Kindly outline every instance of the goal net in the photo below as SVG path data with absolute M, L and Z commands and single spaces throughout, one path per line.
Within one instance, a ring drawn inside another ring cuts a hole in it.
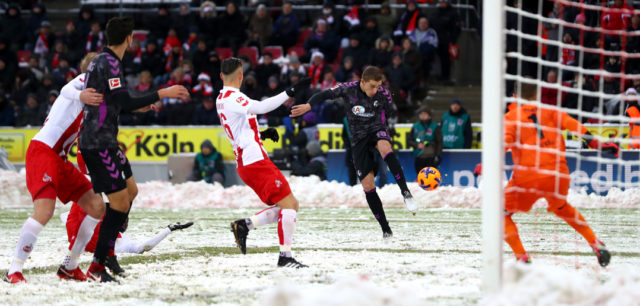
M 556 211 L 565 201 L 583 213 L 586 222 L 576 216 L 576 227 L 589 225 L 598 238 L 612 236 L 604 233 L 607 214 L 598 210 L 638 206 L 627 202 L 633 189 L 640 187 L 640 108 L 638 104 L 640 85 L 640 12 L 631 0 L 551 0 L 513 1 L 483 1 L 483 86 L 482 90 L 483 130 L 483 213 L 483 284 L 486 291 L 491 292 L 500 289 L 503 262 L 515 258 L 510 244 L 504 244 L 505 210 L 526 210 L 530 195 L 535 194 L 546 200 L 538 200 L 528 214 L 515 214 L 512 219 L 518 227 L 523 246 L 533 258 L 580 265 L 584 261 L 597 268 L 598 264 L 582 232 L 574 231 Z M 616 146 L 620 148 L 619 155 L 612 154 Z M 511 195 L 506 198 L 509 207 L 505 207 L 505 192 Z M 505 131 L 512 137 L 505 140 Z

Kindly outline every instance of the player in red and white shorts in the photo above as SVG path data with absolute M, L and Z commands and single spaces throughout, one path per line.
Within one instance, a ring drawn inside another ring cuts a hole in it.
M 93 192 L 91 183 L 75 167 L 67 158 L 70 147 L 76 141 L 83 118 L 83 103 L 99 105 L 103 97 L 90 88 L 83 90 L 85 73 L 83 73 L 62 88 L 61 94 L 55 101 L 43 126 L 30 142 L 26 155 L 26 183 L 34 203 L 34 211 L 32 216 L 28 218 L 22 227 L 12 263 L 4 280 L 10 283 L 26 282 L 22 274 L 22 267 L 32 250 L 39 233 L 53 215 L 57 196 L 63 203 L 71 201 L 77 202 L 88 214 L 82 222 L 74 245 L 58 270 L 58 276 L 63 279 L 86 280 L 86 276 L 78 267 L 77 259 L 93 234 L 94 228 L 105 211 L 105 206 L 101 197 Z M 81 67 L 84 72 L 95 53 L 90 53 L 82 61 Z
M 249 218 L 237 220 L 231 223 L 231 229 L 234 234 L 236 242 L 242 253 L 246 255 L 246 239 L 248 232 L 256 227 L 272 223 L 278 222 L 278 232 L 280 247 L 279 267 L 288 267 L 301 268 L 307 266 L 298 262 L 292 257 L 291 250 L 292 239 L 295 227 L 298 202 L 291 192 L 288 182 L 279 170 L 269 159 L 261 141 L 261 134 L 258 130 L 256 115 L 270 112 L 278 107 L 300 90 L 310 85 L 310 79 L 302 79 L 284 92 L 263 101 L 254 101 L 239 91 L 243 78 L 242 64 L 240 60 L 232 57 L 222 62 L 221 69 L 221 75 L 224 85 L 217 99 L 216 106 L 220 119 L 227 136 L 233 147 L 236 157 L 238 174 L 245 183 L 252 188 L 264 203 L 272 207 L 268 208 Z M 292 109 L 292 117 L 299 116 L 304 113 L 295 105 Z

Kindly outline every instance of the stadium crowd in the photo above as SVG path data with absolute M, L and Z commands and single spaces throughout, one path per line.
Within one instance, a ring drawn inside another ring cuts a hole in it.
M 304 103 L 315 91 L 332 87 L 338 82 L 357 80 L 365 65 L 376 65 L 384 70 L 386 78 L 384 85 L 394 92 L 394 102 L 400 111 L 413 118 L 411 100 L 416 91 L 426 88 L 434 59 L 439 58 L 441 74 L 438 79 L 446 84 L 450 77 L 450 60 L 457 50 L 455 44 L 461 29 L 460 17 L 447 0 L 441 0 L 430 14 L 418 7 L 416 1 L 410 0 L 398 15 L 393 14 L 388 3 L 383 3 L 380 10 L 371 10 L 355 5 L 339 11 L 331 1 L 322 2 L 323 9 L 319 12 L 294 12 L 291 3 L 285 1 L 279 10 L 270 11 L 259 1 L 251 1 L 249 10 L 240 10 L 234 2 L 206 1 L 195 7 L 185 4 L 178 7 L 162 6 L 150 13 L 135 17 L 138 30 L 134 34 L 134 41 L 123 59 L 128 84 L 134 95 L 141 95 L 155 89 L 178 84 L 186 86 L 192 93 L 191 101 L 166 99 L 156 103 L 157 110 L 144 113 L 122 114 L 120 120 L 122 125 L 151 125 L 219 124 L 214 101 L 222 84 L 219 76 L 221 60 L 233 55 L 243 59 L 245 80 L 242 91 L 255 100 L 274 95 L 304 75 L 314 79 L 308 91 L 302 92 L 284 106 L 261 118 L 261 123 L 280 126 L 288 115 L 288 107 L 295 103 Z M 99 16 L 89 7 L 81 7 L 76 20 L 67 22 L 63 28 L 53 28 L 44 5 L 34 4 L 29 15 L 23 15 L 18 5 L 10 4 L 0 22 L 0 126 L 41 126 L 62 86 L 78 74 L 79 61 L 87 52 L 99 51 L 107 44 L 103 29 L 106 16 Z M 328 122 L 342 123 L 338 102 L 329 101 L 314 108 L 314 124 Z

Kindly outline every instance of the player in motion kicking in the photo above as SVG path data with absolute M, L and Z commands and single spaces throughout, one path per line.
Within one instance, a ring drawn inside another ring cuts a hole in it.
M 351 144 L 354 164 L 356 171 L 364 190 L 369 207 L 382 228 L 384 240 L 391 239 L 392 232 L 387 221 L 382 203 L 376 191 L 375 182 L 375 177 L 377 170 L 377 165 L 374 154 L 380 154 L 388 166 L 400 188 L 407 209 L 415 215 L 418 208 L 407 186 L 403 171 L 399 161 L 393 151 L 390 141 L 390 136 L 386 123 L 386 115 L 392 105 L 392 98 L 390 92 L 381 86 L 384 73 L 378 68 L 373 66 L 369 66 L 362 72 L 362 79 L 358 82 L 341 83 L 333 88 L 318 93 L 311 97 L 308 104 L 301 105 L 305 111 L 311 109 L 312 105 L 330 99 L 343 98 L 345 102 L 345 111 L 349 129 L 352 136 Z
M 43 126 L 30 142 L 26 156 L 26 183 L 34 203 L 34 211 L 32 216 L 28 218 L 22 227 L 12 263 L 4 280 L 10 283 L 26 282 L 22 274 L 22 267 L 34 247 L 38 235 L 54 213 L 56 196 L 64 203 L 74 201 L 87 212 L 86 216 L 78 221 L 78 234 L 57 273 L 60 278 L 83 281 L 87 278 L 78 266 L 78 258 L 90 239 L 96 225 L 104 212 L 105 208 L 102 198 L 93 192 L 91 184 L 67 158 L 71 146 L 76 139 L 83 119 L 83 103 L 99 104 L 104 97 L 91 88 L 83 90 L 85 74 L 82 73 L 62 88 L 61 94 L 55 101 Z M 90 61 L 98 54 L 90 53 L 81 61 L 81 70 L 85 72 Z
M 125 272 L 118 263 L 116 254 L 125 253 L 130 253 L 141 254 L 152 249 L 164 239 L 172 232 L 176 230 L 181 230 L 192 226 L 194 222 L 188 222 L 184 224 L 179 223 L 174 223 L 169 225 L 153 237 L 142 243 L 136 242 L 123 233 L 127 230 L 128 224 L 128 219 L 120 230 L 114 247 L 110 248 L 105 266 L 114 274 L 120 276 L 125 276 Z M 70 248 L 74 245 L 81 223 L 87 214 L 79 205 L 73 203 L 70 211 L 59 215 L 67 230 L 68 239 L 70 243 Z M 101 224 L 101 222 L 96 225 L 89 243 L 85 246 L 85 251 L 93 253 L 95 249 Z
M 514 167 L 512 176 L 505 190 L 505 240 L 511 247 L 517 260 L 527 263 L 531 261 L 520 240 L 517 228 L 512 219 L 513 213 L 529 211 L 534 203 L 540 198 L 545 198 L 548 203 L 547 210 L 564 220 L 585 238 L 595 253 L 601 266 L 607 266 L 611 256 L 605 246 L 595 235 L 581 214 L 566 201 L 570 182 L 569 171 L 566 160 L 564 139 L 561 133 L 564 129 L 581 136 L 590 148 L 599 149 L 606 153 L 610 153 L 617 157 L 620 149 L 615 143 L 600 143 L 597 138 L 593 137 L 584 126 L 566 113 L 544 107 L 538 101 L 536 84 L 520 82 L 520 94 L 523 99 L 531 102 L 513 107 L 505 116 L 505 149 L 511 149 Z
M 87 272 L 87 279 L 100 282 L 116 281 L 105 269 L 106 260 L 109 249 L 114 245 L 119 231 L 128 216 L 132 202 L 137 194 L 137 187 L 133 178 L 130 165 L 117 140 L 118 130 L 118 116 L 120 112 L 142 109 L 163 98 L 188 99 L 189 93 L 183 86 L 173 86 L 135 99 L 130 96 L 126 87 L 121 59 L 132 41 L 133 21 L 129 17 L 109 19 L 106 28 L 107 39 L 109 44 L 104 51 L 94 58 L 87 71 L 85 86 L 91 88 L 104 95 L 102 102 L 99 106 L 84 106 L 84 121 L 79 138 L 79 146 L 96 193 L 106 193 L 110 203 L 106 211 L 100 231 L 92 264 Z
M 268 157 L 262 143 L 255 114 L 264 114 L 274 110 L 300 90 L 310 85 L 310 80 L 306 78 L 301 80 L 285 91 L 275 96 L 262 101 L 251 100 L 239 90 L 243 79 L 242 62 L 238 59 L 233 57 L 223 61 L 221 68 L 221 75 L 224 85 L 217 99 L 216 106 L 223 127 L 236 155 L 238 173 L 242 180 L 255 191 L 262 201 L 270 207 L 249 218 L 237 220 L 231 223 L 231 229 L 234 234 L 237 244 L 242 253 L 246 255 L 246 238 L 249 231 L 257 227 L 278 222 L 278 232 L 280 248 L 278 267 L 285 267 L 302 268 L 307 266 L 300 263 L 292 257 L 291 248 L 295 228 L 298 205 L 297 199 L 292 195 L 288 182 L 279 170 Z M 293 106 L 291 117 L 301 116 L 304 112 L 299 106 Z

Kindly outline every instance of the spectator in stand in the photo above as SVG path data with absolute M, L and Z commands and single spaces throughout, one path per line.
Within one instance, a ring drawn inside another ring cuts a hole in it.
M 438 55 L 441 66 L 441 74 L 440 79 L 446 83 L 450 83 L 450 70 L 451 66 L 450 55 L 450 46 L 456 43 L 461 30 L 461 23 L 460 18 L 457 12 L 450 4 L 450 0 L 444 0 L 439 2 L 438 8 L 433 17 L 429 19 L 438 36 Z
M 46 102 L 42 107 L 40 114 L 40 121 L 44 123 L 52 107 L 60 93 L 58 90 L 53 89 L 49 91 L 48 96 L 46 100 Z
M 207 67 L 207 71 L 212 78 L 212 86 L 216 92 L 220 90 L 223 86 L 222 81 L 220 77 L 220 67 L 221 63 L 219 55 L 214 51 L 209 51 L 209 61 Z
M 414 166 L 416 173 L 425 167 L 437 167 L 440 165 L 442 152 L 443 142 L 442 133 L 440 125 L 432 120 L 432 110 L 425 106 L 418 109 L 418 121 L 414 123 L 410 131 L 410 134 L 407 145 L 413 147 L 414 162 Z
M 329 0 L 325 0 L 323 3 L 323 7 L 320 18 L 326 21 L 327 31 L 332 32 L 335 36 L 340 37 L 346 36 L 348 31 L 348 27 L 345 23 L 343 16 L 339 15 L 335 10 L 333 1 Z
M 165 71 L 165 58 L 163 53 L 157 46 L 155 39 L 149 39 L 147 43 L 146 50 L 141 56 L 141 69 L 149 71 L 153 77 L 155 85 L 162 84 L 162 78 Z
M 291 54 L 289 57 L 289 63 L 282 66 L 282 70 L 280 76 L 281 79 L 285 85 L 292 84 L 288 83 L 290 78 L 292 74 L 296 73 L 297 74 L 306 75 L 306 71 L 304 67 L 300 62 L 297 55 Z
M 325 57 L 326 61 L 330 63 L 335 60 L 339 50 L 340 38 L 332 32 L 327 31 L 327 25 L 326 20 L 322 19 L 318 19 L 316 23 L 316 27 L 312 35 L 309 36 L 304 43 L 303 47 L 308 54 L 312 54 L 313 52 L 318 51 L 322 53 Z
M 422 64 L 422 55 L 416 48 L 409 37 L 405 37 L 407 38 L 402 39 L 401 52 L 402 56 L 402 60 L 407 67 L 412 71 L 413 76 L 417 77 L 425 75 L 422 69 L 423 65 Z
M 352 79 L 353 75 L 357 74 L 356 73 L 356 70 L 353 63 L 353 58 L 349 56 L 345 56 L 340 67 L 336 73 L 335 76 L 336 80 L 341 83 L 346 82 Z
M 416 78 L 411 71 L 403 61 L 401 53 L 394 53 L 392 57 L 392 61 L 391 65 L 384 68 L 384 73 L 388 78 L 392 92 L 396 89 L 400 92 L 402 98 L 407 98 L 409 94 L 413 89 L 415 85 Z M 397 103 L 402 105 L 404 103 Z
M 202 142 L 201 147 L 201 153 L 196 154 L 192 173 L 188 178 L 189 181 L 198 181 L 203 180 L 207 183 L 215 183 L 224 184 L 225 174 L 222 154 L 219 153 L 213 145 L 211 141 L 207 139 Z
M 565 66 L 577 66 L 576 55 L 576 50 L 572 48 L 568 47 L 563 47 L 562 52 L 561 64 Z M 565 33 L 562 39 L 565 46 L 574 46 L 573 36 L 569 33 Z M 573 79 L 573 71 L 567 70 L 563 70 L 562 77 L 562 81 L 570 80 Z
M 202 102 L 197 105 L 193 114 L 193 118 L 191 124 L 198 125 L 220 125 L 220 121 L 218 115 L 215 105 L 214 98 L 216 98 L 212 95 L 202 96 Z
M 390 6 L 388 1 L 384 1 L 381 6 L 380 13 L 373 16 L 376 20 L 379 30 L 381 34 L 389 37 L 393 34 L 394 28 L 396 24 L 396 15 L 392 14 Z
M 243 70 L 243 72 L 245 75 L 251 72 L 252 72 L 252 63 L 248 56 L 245 54 L 241 54 L 243 55 L 238 56 L 241 62 Z
M 0 89 L 0 126 L 14 126 L 16 122 L 16 115 L 15 108 L 8 100 L 4 91 L 4 90 Z
M 317 51 L 312 54 L 311 58 L 311 62 L 308 75 L 311 79 L 311 87 L 315 89 L 319 88 L 321 84 L 325 67 L 324 55 L 321 52 Z
M 243 82 L 241 86 L 241 92 L 248 96 L 250 98 L 256 100 L 261 100 L 263 96 L 262 91 L 267 86 L 259 86 L 256 78 L 253 73 L 251 73 L 244 77 Z M 265 81 L 265 85 L 269 82 Z
M 49 74 L 45 74 L 42 79 L 42 81 L 37 88 L 36 94 L 38 102 L 39 101 L 45 101 L 50 91 L 55 90 L 59 87 L 54 84 L 52 76 Z
M 193 100 L 185 101 L 178 99 L 165 98 L 163 102 L 164 105 L 167 110 L 168 118 L 167 116 L 168 124 L 175 125 L 184 125 L 191 122 L 194 108 Z M 177 85 L 181 85 L 190 90 L 191 84 L 185 77 L 182 67 L 178 67 L 171 73 L 171 77 L 169 81 L 165 86 L 166 87 Z
M 21 69 L 16 72 L 16 74 L 11 76 L 11 79 L 14 80 L 13 86 L 13 90 L 11 94 L 10 100 L 20 108 L 26 103 L 27 97 L 29 93 L 33 93 L 37 91 L 37 83 L 33 77 L 28 70 Z M 18 109 L 18 115 L 21 113 Z
M 69 66 L 68 59 L 67 61 L 66 57 L 62 56 L 60 59 L 59 66 L 55 69 L 52 71 L 53 81 L 54 79 L 54 84 L 60 88 L 66 84 L 67 82 L 67 76 L 69 72 L 74 73 L 72 74 L 77 75 L 77 70 Z
M 43 108 L 38 104 L 36 95 L 32 93 L 27 95 L 26 103 L 22 107 L 19 113 L 18 120 L 18 126 L 28 126 L 37 127 L 41 126 L 43 122 L 42 117 Z
M 0 19 L 0 35 L 3 37 L 11 37 L 11 41 L 14 45 L 9 47 L 16 50 L 22 49 L 27 41 L 26 30 L 26 23 L 22 18 L 19 5 L 13 3 L 8 6 L 5 12 L 4 18 Z
M 368 50 L 369 50 L 375 47 L 375 42 L 381 35 L 378 27 L 376 19 L 372 17 L 368 17 L 365 22 L 365 27 L 361 30 L 359 34 L 361 39 L 361 45 Z
M 202 99 L 202 97 L 213 96 L 214 90 L 213 92 L 213 88 L 211 84 L 211 80 L 210 76 L 206 73 L 200 73 L 198 76 L 198 84 L 192 88 L 191 92 L 193 97 Z
M 203 72 L 208 72 L 207 68 L 209 59 L 209 51 L 207 47 L 206 41 L 202 39 L 198 39 L 197 48 L 193 54 L 192 60 L 194 67 L 194 73 L 198 75 Z
M 453 99 L 451 102 L 450 110 L 443 115 L 441 123 L 443 142 L 443 147 L 449 149 L 466 149 L 471 148 L 473 137 L 471 122 L 471 120 L 466 110 L 463 108 L 459 99 Z
M 159 101 L 155 103 L 155 110 L 150 110 L 144 113 L 134 112 L 130 113 L 131 119 L 131 125 L 165 124 L 166 120 L 166 112 L 163 107 L 162 102 Z M 143 70 L 139 75 L 138 83 L 131 91 L 131 97 L 141 97 L 153 92 L 157 91 L 157 87 L 153 82 L 152 74 L 147 70 Z M 121 114 L 122 117 L 127 114 Z
M 39 3 L 37 3 L 32 6 L 30 15 L 27 21 L 26 26 L 27 43 L 28 45 L 24 48 L 29 50 L 33 48 L 33 43 L 35 42 L 44 21 L 49 21 L 49 19 L 46 15 L 46 9 L 44 5 Z
M 318 141 L 319 135 L 317 124 L 316 116 L 314 112 L 310 111 L 310 112 L 305 113 L 299 121 L 298 132 L 295 136 L 291 144 L 300 148 L 304 148 L 308 142 L 313 141 Z
M 354 68 L 357 70 L 362 71 L 364 67 L 368 62 L 369 50 L 364 47 L 360 44 L 360 38 L 358 34 L 351 34 L 349 41 L 349 46 L 343 50 L 342 57 L 352 57 L 353 61 Z
M 619 94 L 621 90 L 620 83 L 620 78 L 611 76 L 604 76 L 604 85 L 603 89 L 604 93 L 613 94 Z M 611 73 L 621 73 L 621 65 L 620 58 L 615 56 L 609 56 L 604 66 L 604 70 Z
M 396 41 L 400 41 L 403 37 L 410 34 L 417 28 L 419 19 L 424 16 L 422 12 L 417 8 L 417 4 L 415 0 L 408 0 L 406 6 L 406 10 L 400 17 L 396 26 L 396 28 L 393 34 Z
M 640 93 L 640 79 L 634 79 L 632 82 L 632 89 L 633 87 L 636 91 L 636 92 Z M 640 74 L 640 70 L 635 70 L 631 73 L 636 75 Z
M 209 42 L 207 47 L 210 49 L 215 47 L 215 42 L 217 37 L 217 32 L 218 28 L 216 7 L 215 3 L 210 1 L 206 1 L 201 4 L 199 16 L 197 21 L 197 25 L 200 37 L 206 41 Z
M 15 74 L 18 68 L 18 61 L 16 52 L 10 49 L 9 40 L 7 37 L 0 37 L 0 81 L 2 88 L 6 91 L 10 91 L 13 87 L 15 78 Z
M 177 68 L 182 66 L 182 63 L 184 59 L 184 52 L 181 44 L 177 37 L 168 37 L 166 41 L 167 47 L 169 47 L 169 51 L 167 55 L 165 66 L 165 72 L 169 73 L 173 71 Z
M 318 141 L 311 141 L 306 144 L 305 149 L 305 157 L 301 160 L 297 160 L 292 163 L 292 170 L 291 174 L 297 176 L 308 176 L 313 175 L 318 176 L 320 180 L 326 180 L 327 178 L 326 174 L 327 170 L 327 161 L 321 148 L 321 143 Z
M 169 30 L 173 25 L 173 21 L 168 11 L 168 8 L 166 4 L 160 4 L 155 14 L 149 14 L 144 18 L 144 22 L 145 28 L 149 30 L 149 36 L 156 38 L 162 38 L 167 36 Z
M 35 78 L 37 82 L 41 82 L 44 76 L 47 71 L 46 66 L 42 67 L 40 64 L 40 58 L 38 54 L 32 54 L 29 59 L 28 66 L 29 71 L 30 71 Z
M 129 86 L 135 86 L 138 79 L 138 75 L 142 70 L 141 62 L 142 54 L 142 49 L 140 45 L 140 41 L 137 39 L 133 39 L 131 44 L 125 53 L 122 59 L 122 63 L 124 68 L 124 73 L 127 80 Z
M 180 10 L 178 14 L 171 20 L 174 20 L 173 25 L 177 32 L 178 36 L 181 41 L 186 41 L 190 33 L 192 27 L 196 25 L 196 21 L 194 16 L 190 10 L 189 4 L 184 3 L 180 5 Z M 198 32 L 196 29 L 196 33 Z
M 606 8 L 602 11 L 600 26 L 606 30 L 625 30 L 633 13 L 633 8 L 628 5 L 625 0 L 614 0 L 612 5 L 608 8 Z M 620 41 L 620 36 L 618 35 L 605 34 L 605 49 L 610 50 L 620 50 L 621 46 Z
M 566 7 L 560 2 L 555 2 L 552 10 L 549 14 L 548 18 L 552 19 L 556 19 L 559 21 L 565 21 L 569 22 L 574 19 L 570 19 L 569 14 L 567 9 L 571 9 Z M 552 41 L 560 41 L 561 35 L 559 32 L 560 26 L 556 23 L 543 23 L 544 28 L 548 31 L 548 39 Z M 547 44 L 545 58 L 547 61 L 556 62 L 558 61 L 558 47 L 552 44 Z M 564 26 L 564 31 L 562 35 L 569 32 L 570 28 Z
M 627 36 L 626 49 L 627 53 L 632 53 L 636 55 L 640 54 L 640 14 L 635 14 L 631 19 L 631 21 L 626 30 L 630 34 L 636 35 L 634 36 Z M 640 68 L 640 58 L 628 58 L 625 67 L 628 72 L 631 72 L 636 69 Z
M 184 77 L 190 85 L 191 84 L 195 83 L 194 80 L 196 77 L 194 74 L 193 66 L 190 60 L 186 59 L 185 59 L 182 64 L 182 68 L 185 75 Z
M 336 86 L 337 84 L 334 73 L 331 68 L 329 68 L 324 70 L 323 79 L 318 89 L 322 91 L 330 89 Z
M 267 45 L 270 40 L 273 33 L 273 20 L 267 10 L 265 4 L 260 4 L 257 8 L 256 13 L 251 17 L 248 28 L 249 32 L 252 33 L 253 38 L 257 38 L 260 45 L 260 49 Z
M 429 27 L 429 21 L 427 17 L 421 17 L 418 22 L 418 28 L 408 36 L 414 45 L 415 43 L 422 56 L 422 74 L 415 77 L 419 78 L 422 77 L 425 79 L 429 78 L 432 63 L 435 58 L 438 46 L 438 36 L 435 30 Z
M 276 20 L 274 26 L 274 31 L 271 44 L 276 45 L 282 46 L 285 51 L 296 44 L 299 36 L 299 32 L 300 24 L 297 17 L 293 12 L 292 4 L 286 0 L 282 6 L 282 13 Z
M 383 35 L 383 36 L 377 39 L 375 44 L 375 48 L 371 52 L 370 57 L 369 55 L 370 60 L 370 64 L 377 67 L 387 67 L 391 62 L 391 58 L 393 54 L 393 41 L 388 37 Z
M 91 24 L 91 31 L 88 33 L 86 43 L 85 50 L 87 53 L 92 52 L 101 52 L 103 47 L 106 42 L 104 34 L 101 30 L 100 22 L 94 20 Z
M 257 82 L 260 87 L 266 87 L 267 85 L 268 77 L 275 76 L 279 78 L 280 70 L 279 66 L 273 62 L 272 54 L 267 52 L 263 54 L 262 62 L 256 66 L 255 71 Z
M 82 6 L 78 14 L 78 18 L 75 22 L 75 27 L 80 37 L 86 37 L 91 30 L 91 26 L 95 19 L 94 12 L 91 6 Z M 83 49 L 85 48 L 83 45 Z
M 190 58 L 194 55 L 193 54 L 197 49 L 197 45 L 199 41 L 197 31 L 198 31 L 196 27 L 194 26 L 188 31 L 189 33 L 186 39 L 187 40 L 181 40 L 185 42 L 183 44 L 183 48 L 187 53 L 188 51 L 188 55 Z M 176 33 L 178 33 L 177 31 L 176 29 Z
M 55 41 L 55 36 L 51 30 L 51 23 L 47 20 L 43 20 L 38 34 L 32 42 L 33 48 L 33 53 L 38 54 L 43 58 L 48 54 Z
M 541 103 L 549 105 L 562 106 L 564 99 L 563 99 L 566 92 L 563 92 L 559 98 L 558 95 L 558 89 L 550 87 L 542 86 L 541 89 L 540 99 Z M 547 73 L 546 79 L 545 81 L 550 84 L 556 84 L 558 80 L 557 71 L 554 69 L 550 69 Z M 516 95 L 518 94 L 516 91 Z
M 220 16 L 218 24 L 225 30 L 218 32 L 217 47 L 230 47 L 235 55 L 238 49 L 246 39 L 246 23 L 245 16 L 238 10 L 236 5 L 233 1 L 229 1 L 226 5 L 226 12 Z
M 274 76 L 273 76 L 268 79 L 268 85 L 265 89 L 263 93 L 263 97 L 271 97 L 275 95 L 272 93 L 277 93 L 281 91 L 281 86 L 280 86 L 278 78 Z
M 61 38 L 67 50 L 67 56 L 74 67 L 80 60 L 85 53 L 85 45 L 83 45 L 83 39 L 84 35 L 82 35 L 77 31 L 73 22 L 69 21 L 65 27 L 65 32 L 63 33 Z

